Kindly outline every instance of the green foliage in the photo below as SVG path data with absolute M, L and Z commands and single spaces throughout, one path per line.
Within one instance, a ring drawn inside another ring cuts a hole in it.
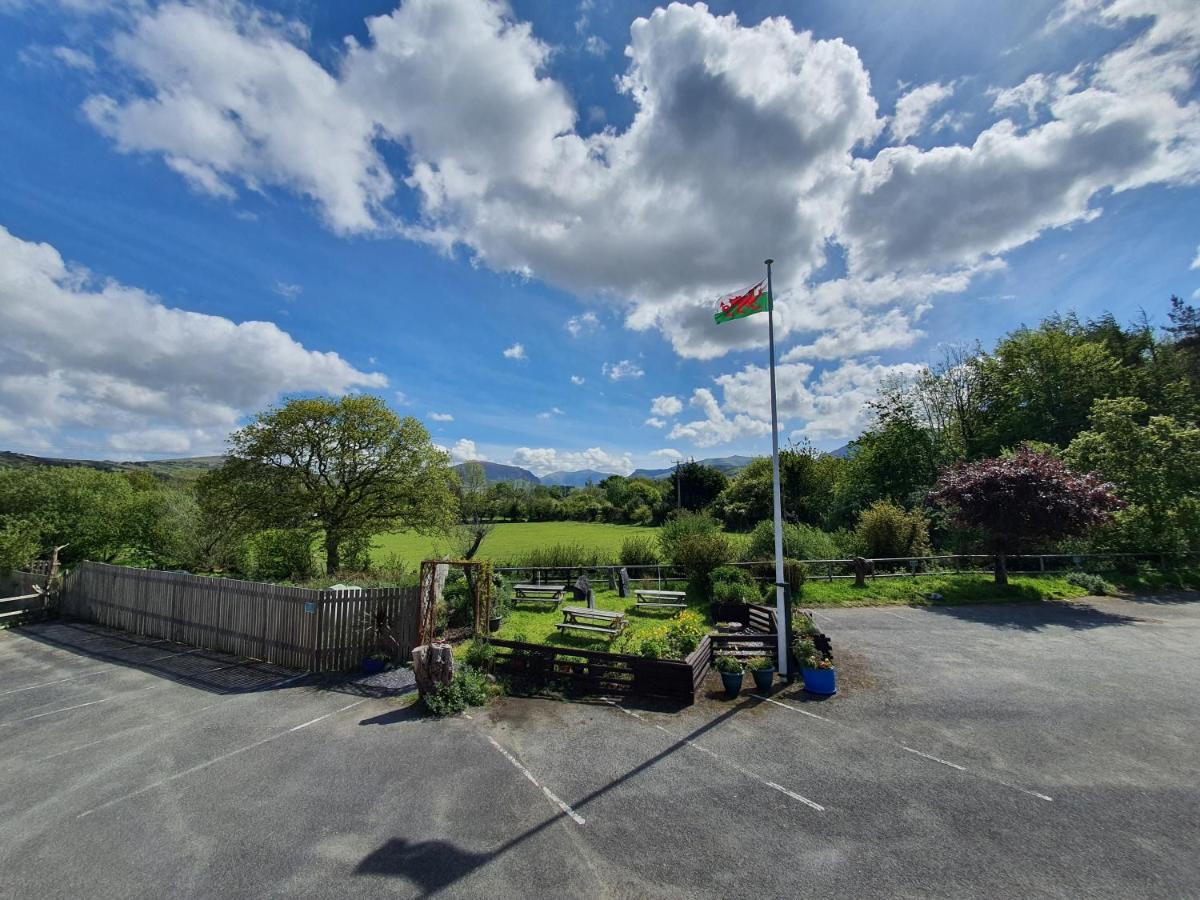
M 394 528 L 443 529 L 457 520 L 457 500 L 451 490 L 453 479 L 446 454 L 434 447 L 425 428 L 414 418 L 399 419 L 377 396 L 348 396 L 337 399 L 322 397 L 290 400 L 284 406 L 259 413 L 254 422 L 229 436 L 229 453 L 223 466 L 204 476 L 205 492 L 250 530 L 270 528 L 320 528 L 325 545 L 327 571 L 334 572 L 342 567 L 341 548 L 346 539 Z
M 795 559 L 829 559 L 840 558 L 838 546 L 830 534 L 810 525 L 785 523 L 783 527 L 784 556 Z M 751 533 L 748 551 L 751 558 L 757 560 L 774 559 L 774 528 L 772 520 L 766 520 L 759 523 Z
M 811 637 L 806 635 L 794 640 L 791 648 L 793 654 L 799 662 L 802 668 L 814 668 L 817 660 L 821 659 L 821 655 Z
M 809 576 L 808 566 L 802 561 L 793 559 L 784 559 L 784 580 L 788 585 L 791 596 L 794 600 L 799 599 L 803 594 L 805 584 Z
M 758 603 L 762 598 L 762 591 L 754 581 L 748 584 L 740 582 L 736 583 L 724 582 L 712 584 L 711 591 L 712 601 L 719 603 Z
M 575 567 L 588 567 L 610 565 L 615 562 L 613 553 L 605 548 L 581 544 L 557 543 L 528 550 L 506 561 L 504 565 L 510 567 L 530 568 Z
M 38 556 L 38 539 L 36 526 L 22 519 L 13 519 L 0 524 L 0 574 L 25 567 Z
M 671 500 L 678 500 L 684 510 L 697 511 L 708 508 L 729 482 L 727 477 L 720 471 L 710 466 L 692 461 L 680 464 L 673 470 L 668 480 L 666 496 Z
M 888 500 L 879 500 L 860 513 L 856 528 L 856 535 L 866 557 L 877 558 L 915 557 L 929 555 L 931 549 L 927 519 L 918 511 L 907 511 Z
M 827 519 L 832 509 L 832 489 L 838 469 L 843 461 L 831 456 L 818 453 L 808 446 L 793 446 L 780 451 L 780 478 L 784 521 L 819 525 Z M 749 530 L 756 522 L 773 517 L 773 488 L 771 459 L 766 456 L 755 459 L 733 478 L 713 503 L 713 512 L 731 530 Z
M 1112 595 L 1116 589 L 1100 575 L 1083 572 L 1072 572 L 1065 576 L 1067 582 L 1078 586 L 1086 590 L 1089 595 L 1101 596 Z
M 472 706 L 481 706 L 487 703 L 491 692 L 484 674 L 468 666 L 464 666 L 456 670 L 450 682 L 438 686 L 424 697 L 424 702 L 429 712 L 438 717 L 443 717 L 460 713 Z
M 773 659 L 764 656 L 750 657 L 744 661 L 745 668 L 750 671 L 763 671 L 775 669 L 775 663 Z
M 305 529 L 265 529 L 249 536 L 243 543 L 239 569 L 252 580 L 263 581 L 297 581 L 312 577 L 316 567 L 313 553 L 314 533 Z
M 479 637 L 474 637 L 468 646 L 464 656 L 465 663 L 474 670 L 481 672 L 490 672 L 495 656 L 495 649 L 486 639 Z
M 697 648 L 707 631 L 704 618 L 696 610 L 684 610 L 675 619 L 655 625 L 636 634 L 628 632 L 612 644 L 613 651 L 633 654 L 651 658 L 684 659 Z
M 659 531 L 659 541 L 663 557 L 673 562 L 677 544 L 688 537 L 696 535 L 708 535 L 720 532 L 720 524 L 709 514 L 683 511 L 671 515 Z
M 620 564 L 624 566 L 638 566 L 659 564 L 662 558 L 659 542 L 656 538 L 649 535 L 634 535 L 626 538 L 622 543 L 619 555 Z
M 129 482 L 119 474 L 78 467 L 41 467 L 16 469 L 0 469 L 0 516 L 5 522 L 22 521 L 35 533 L 39 554 L 47 554 L 53 546 L 68 545 L 61 556 L 68 563 L 83 559 L 108 562 L 117 560 L 124 548 L 123 531 L 134 491 Z
M 729 674 L 742 674 L 744 671 L 743 663 L 737 658 L 733 656 L 721 655 L 714 660 L 714 667 L 719 672 Z
M 690 580 L 701 579 L 706 581 L 712 570 L 731 561 L 733 556 L 728 538 L 722 532 L 685 535 L 673 544 L 671 555 L 671 562 L 682 568 Z
M 1117 492 L 1129 505 L 1117 513 L 1113 524 L 1097 534 L 1097 547 L 1122 552 L 1181 552 L 1200 548 L 1200 428 L 1165 415 L 1150 415 L 1148 405 L 1135 397 L 1125 397 L 1097 401 L 1092 409 L 1089 429 L 1076 436 L 1065 453 L 1069 463 L 1083 470 L 1093 470 L 1117 485 Z

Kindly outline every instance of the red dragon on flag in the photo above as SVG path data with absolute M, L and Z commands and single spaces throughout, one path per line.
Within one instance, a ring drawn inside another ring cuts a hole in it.
M 760 282 L 747 290 L 728 295 L 719 301 L 720 309 L 714 316 L 715 322 L 719 324 L 762 312 L 771 310 L 771 297 L 764 287 L 764 283 Z

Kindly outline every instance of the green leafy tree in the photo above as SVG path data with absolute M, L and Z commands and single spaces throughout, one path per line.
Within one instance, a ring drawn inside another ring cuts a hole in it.
M 832 535 L 814 526 L 796 523 L 784 523 L 782 530 L 783 535 L 784 558 L 803 560 L 836 559 L 841 557 L 837 544 Z M 764 520 L 757 525 L 751 533 L 747 550 L 750 560 L 774 560 L 774 527 L 773 520 Z
M 717 498 L 728 482 L 728 478 L 720 471 L 710 466 L 692 460 L 678 465 L 672 471 L 668 481 L 670 502 L 677 503 L 682 509 L 697 511 L 707 508 Z
M 445 453 L 434 446 L 424 426 L 414 418 L 399 419 L 378 397 L 348 396 L 340 398 L 295 399 L 258 415 L 254 422 L 230 436 L 226 463 L 206 476 L 206 491 L 221 495 L 232 516 L 256 529 L 318 529 L 323 533 L 327 572 L 341 569 L 341 545 L 347 538 L 365 538 L 380 531 L 405 528 L 423 532 L 442 531 L 459 517 L 453 489 L 454 478 Z
M 14 519 L 0 523 L 0 575 L 25 567 L 37 557 L 39 549 L 37 530 L 34 525 L 22 519 Z
M 783 516 L 785 521 L 819 525 L 826 521 L 832 508 L 833 488 L 837 470 L 843 461 L 827 454 L 820 454 L 807 445 L 790 446 L 780 452 L 780 475 Z M 713 503 L 713 511 L 731 530 L 747 530 L 761 520 L 773 517 L 773 475 L 770 457 L 759 457 L 752 461 L 732 479 Z
M 1120 549 L 1135 552 L 1192 550 L 1200 545 L 1200 428 L 1168 416 L 1150 415 L 1146 403 L 1134 397 L 1096 401 L 1092 411 L 1089 429 L 1076 436 L 1066 451 L 1066 460 L 1076 468 L 1096 471 L 1116 485 L 1117 493 L 1130 504 L 1118 514 L 1110 535 Z
M 1053 456 L 1023 446 L 1012 455 L 957 465 L 943 473 L 929 497 L 931 503 L 949 510 L 953 519 L 962 527 L 976 529 L 984 534 L 988 549 L 995 554 L 995 582 L 1007 585 L 1007 556 L 1051 541 L 1084 533 L 1111 520 L 1112 513 L 1124 504 L 1112 493 L 1111 486 L 1094 474 L 1079 475 Z
M 488 484 L 483 466 L 477 460 L 464 463 L 457 480 L 457 492 L 460 514 L 459 521 L 452 530 L 456 551 L 461 559 L 471 560 L 480 548 L 484 540 L 493 530 L 488 499 Z
M 872 558 L 894 558 L 927 556 L 931 550 L 927 519 L 918 511 L 909 511 L 889 501 L 883 500 L 876 502 L 860 513 L 855 531 L 863 555 Z
M 107 563 L 118 559 L 126 548 L 128 516 L 134 492 L 128 480 L 117 474 L 84 467 L 48 467 L 0 469 L 0 523 L 24 521 L 35 536 L 39 554 L 48 554 L 53 546 L 68 545 L 61 556 L 67 564 L 84 558 Z

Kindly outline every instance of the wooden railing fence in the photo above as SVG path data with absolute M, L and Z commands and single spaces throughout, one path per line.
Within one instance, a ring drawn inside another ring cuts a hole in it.
M 65 580 L 59 604 L 61 614 L 152 637 L 180 642 L 314 672 L 347 670 L 360 664 L 363 657 L 377 648 L 376 620 L 381 616 L 396 644 L 385 649 L 406 661 L 415 643 L 418 601 L 416 588 L 387 588 L 346 591 L 319 590 L 84 562 L 71 571 Z

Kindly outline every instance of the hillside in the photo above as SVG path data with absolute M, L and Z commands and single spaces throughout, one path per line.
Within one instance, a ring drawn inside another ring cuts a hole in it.
M 712 458 L 695 460 L 699 463 L 719 470 L 729 477 L 733 477 L 750 463 L 755 457 L 734 455 L 728 457 Z M 629 476 L 656 479 L 669 477 L 675 466 L 658 469 L 637 469 Z
M 520 467 L 481 460 L 475 460 L 483 469 L 486 480 L 490 483 L 497 482 L 527 482 L 535 484 L 540 483 L 538 477 L 528 470 Z M 460 474 L 468 463 L 464 462 L 453 466 L 454 470 Z
M 589 483 L 598 484 L 614 473 L 604 472 L 597 470 L 585 469 L 573 471 L 557 471 L 540 477 L 540 482 L 545 485 L 552 486 L 560 486 L 583 487 Z
M 68 466 L 85 467 L 114 472 L 129 471 L 144 471 L 163 478 L 185 478 L 196 477 L 203 472 L 216 468 L 223 462 L 223 456 L 210 456 L 142 461 L 119 461 L 42 457 L 0 450 L 0 468 L 20 468 L 42 466 Z

